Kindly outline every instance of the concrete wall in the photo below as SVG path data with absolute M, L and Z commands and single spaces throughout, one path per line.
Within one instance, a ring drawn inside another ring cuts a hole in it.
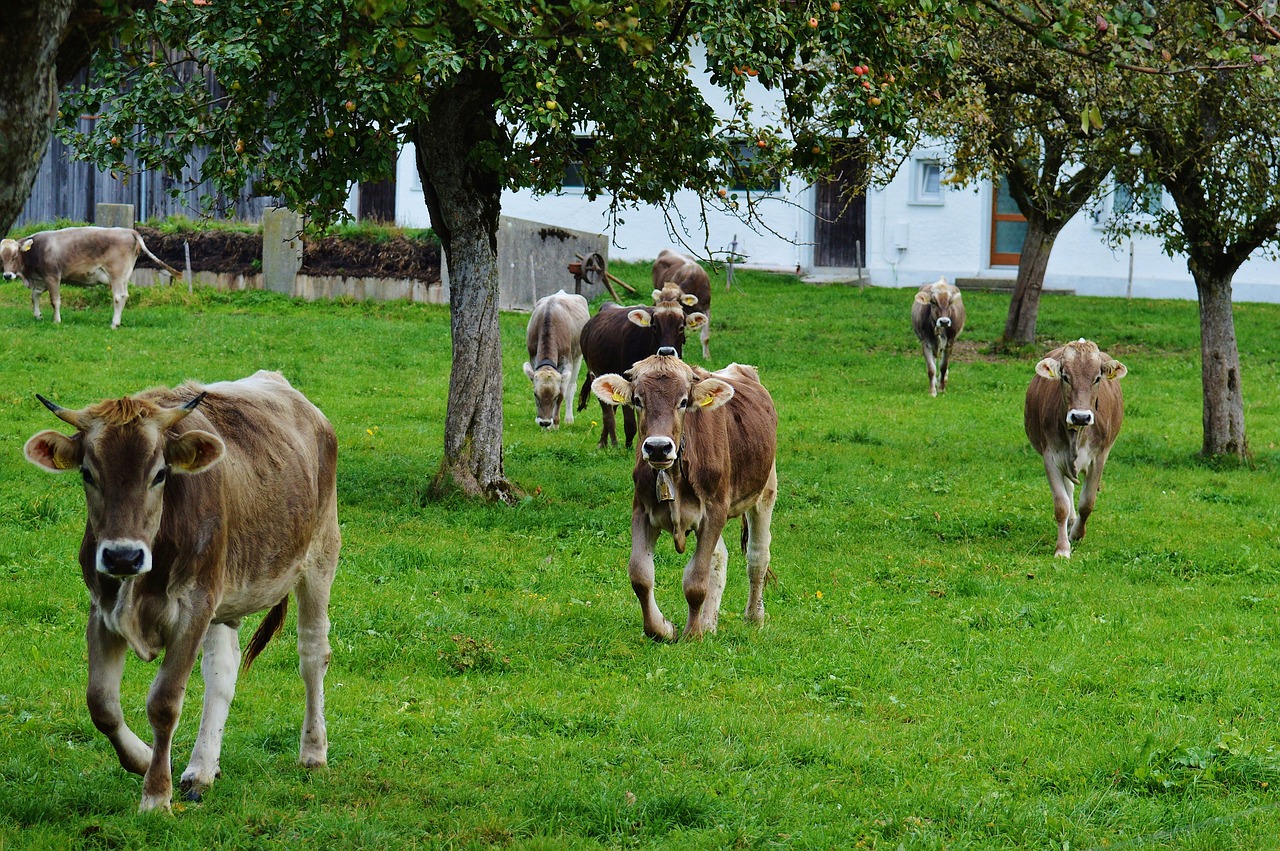
M 599 253 L 607 265 L 609 245 L 606 237 L 601 234 L 568 229 L 539 222 L 502 216 L 499 223 L 498 250 L 500 309 L 530 311 L 538 299 L 562 289 L 573 294 L 577 285 L 568 265 L 577 259 L 576 255 L 586 257 L 593 253 Z M 605 288 L 599 284 L 592 286 L 584 280 L 577 291 L 590 300 L 601 294 Z

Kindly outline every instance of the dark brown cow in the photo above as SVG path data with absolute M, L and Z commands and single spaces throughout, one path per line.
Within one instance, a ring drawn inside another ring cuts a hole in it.
M 1058 528 L 1055 556 L 1070 558 L 1072 541 L 1084 538 L 1086 523 L 1095 505 L 1108 455 L 1121 427 L 1123 416 L 1123 396 L 1119 380 L 1127 374 L 1127 367 L 1100 350 L 1096 344 L 1082 338 L 1050 352 L 1038 363 L 1026 395 L 1023 426 L 1033 447 L 1041 454 L 1054 501 L 1054 513 Z M 1084 482 L 1077 509 L 1073 509 L 1074 489 L 1083 477 Z
M 573 397 L 582 360 L 581 349 L 581 332 L 589 317 L 588 301 L 582 296 L 561 290 L 537 301 L 529 319 L 526 336 L 529 359 L 523 366 L 524 374 L 532 381 L 536 410 L 536 422 L 541 428 L 559 428 L 562 410 L 566 424 L 574 423 Z
M 679 299 L 686 314 L 701 313 L 708 319 L 702 326 L 700 336 L 703 360 L 709 359 L 710 315 L 711 287 L 708 274 L 697 260 L 672 249 L 663 249 L 659 254 L 652 271 L 652 278 L 655 291 L 654 300 L 656 304 L 659 300 L 658 294 L 666 284 L 676 284 L 684 293 L 693 296 L 695 300 Z
M 290 591 L 298 602 L 298 643 L 306 700 L 299 761 L 308 768 L 325 765 L 328 756 L 322 682 L 330 659 L 328 605 L 340 544 L 336 504 L 336 438 L 328 419 L 278 373 L 262 371 L 239 381 L 153 390 L 71 411 L 40 398 L 56 415 L 76 428 L 74 436 L 44 430 L 26 442 L 25 457 L 50 472 L 78 470 L 84 481 L 88 518 L 78 557 L 91 600 L 88 623 L 88 705 L 94 725 L 111 740 L 123 767 L 144 777 L 140 811 L 171 809 L 171 748 L 189 676 L 203 647 L 204 708 L 191 760 L 180 780 L 189 800 L 197 800 L 218 775 L 221 743 L 241 656 L 237 631 L 244 616 L 270 608 L 244 652 L 245 669 L 283 624 Z M 149 746 L 127 727 L 119 700 L 121 676 L 127 649 L 146 662 L 164 655 L 146 702 L 154 742 Z
M 586 407 L 592 379 L 600 375 L 626 372 L 635 363 L 657 352 L 660 347 L 673 347 L 677 353 L 683 351 L 686 329 L 697 329 L 707 320 L 703 314 L 694 313 L 686 316 L 678 303 L 666 302 L 653 306 L 624 307 L 606 302 L 584 326 L 581 337 L 581 348 L 588 370 L 579 398 L 578 411 Z M 602 400 L 602 430 L 598 446 L 616 445 L 615 406 Z M 625 446 L 631 447 L 635 433 L 635 417 L 630 408 L 623 408 Z
M 618 374 L 602 375 L 591 386 L 601 401 L 624 405 L 639 412 L 640 439 L 633 476 L 635 484 L 629 578 L 642 608 L 645 635 L 658 640 L 674 640 L 675 628 L 659 611 L 654 595 L 654 547 L 662 530 L 672 535 L 677 552 L 684 553 L 689 532 L 696 535 L 696 548 L 684 571 L 683 589 L 690 610 L 683 636 L 688 639 L 715 630 L 725 583 L 728 553 L 721 534 L 729 517 L 744 516 L 742 542 L 748 570 L 749 592 L 744 618 L 752 624 L 764 620 L 763 585 L 770 576 L 770 524 L 777 493 L 776 463 L 777 415 L 770 395 L 760 382 L 756 368 L 735 363 L 715 373 L 685 364 L 670 347 L 632 366 L 630 381 Z
M 945 278 L 941 278 L 936 282 L 921 286 L 914 299 L 912 309 L 912 323 L 915 333 L 921 342 L 930 385 L 930 396 L 936 396 L 939 390 L 946 390 L 951 346 L 964 328 L 966 314 L 960 290 L 947 282 Z
M 182 274 L 152 254 L 136 230 L 127 228 L 74 227 L 40 232 L 19 240 L 7 239 L 0 241 L 0 256 L 5 280 L 24 279 L 32 294 L 33 314 L 37 320 L 42 316 L 39 304 L 40 294 L 48 290 L 53 308 L 55 324 L 60 322 L 60 285 L 64 283 L 87 286 L 107 284 L 111 287 L 113 304 L 112 328 L 119 328 L 123 309 L 128 297 L 128 286 L 138 255 L 142 252 L 177 278 Z

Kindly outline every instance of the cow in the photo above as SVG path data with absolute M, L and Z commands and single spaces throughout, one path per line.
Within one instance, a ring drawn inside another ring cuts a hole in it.
M 147 248 L 140 234 L 131 228 L 72 227 L 59 230 L 42 231 L 20 240 L 6 239 L 0 241 L 0 260 L 3 264 L 3 276 L 6 281 L 22 278 L 31 291 L 34 317 L 41 320 L 40 295 L 47 290 L 53 307 L 55 323 L 60 323 L 61 283 L 86 286 L 106 284 L 111 287 L 113 306 L 112 328 L 118 328 L 128 295 L 128 287 L 138 255 L 142 252 L 177 278 L 182 274 L 158 258 Z
M 522 368 L 533 385 L 537 424 L 544 428 L 559 428 L 563 408 L 565 424 L 574 423 L 573 399 L 582 360 L 581 347 L 581 332 L 589 317 L 588 301 L 583 296 L 560 291 L 537 300 L 529 321 L 526 336 L 529 359 Z
M 640 437 L 633 474 L 632 541 L 628 569 L 630 581 L 642 607 L 644 634 L 655 640 L 674 640 L 676 628 L 661 614 L 654 596 L 654 547 L 662 531 L 671 533 L 677 553 L 685 553 L 688 533 L 696 535 L 696 547 L 683 573 L 683 588 L 689 610 L 683 638 L 693 638 L 715 630 L 726 577 L 728 553 L 721 534 L 729 518 L 743 515 L 742 547 L 747 563 L 749 590 L 744 619 L 756 625 L 764 620 L 763 585 L 774 576 L 770 568 L 770 525 L 777 494 L 776 448 L 777 412 L 754 367 L 734 363 L 715 373 L 683 363 L 673 348 L 663 347 L 658 353 L 633 365 L 628 378 L 614 373 L 597 377 L 591 388 L 602 401 L 626 406 L 638 412 Z
M 952 345 L 963 329 L 965 321 L 965 310 L 960 290 L 941 276 L 937 282 L 922 285 L 915 296 L 911 311 L 913 329 L 921 342 L 930 386 L 930 395 L 936 397 L 939 390 L 945 391 Z
M 705 315 L 698 313 L 685 314 L 679 302 L 662 302 L 656 305 L 624 307 L 607 301 L 584 326 L 581 337 L 581 348 L 588 371 L 581 390 L 577 407 L 580 412 L 585 408 L 590 395 L 591 382 L 599 375 L 626 372 L 636 362 L 656 353 L 663 346 L 682 353 L 687 330 L 697 330 L 707 321 Z M 615 406 L 601 399 L 602 431 L 598 444 L 600 448 L 617 444 Z M 636 430 L 634 414 L 630 408 L 623 407 L 625 446 L 631 448 Z
M 238 630 L 244 616 L 270 609 L 244 650 L 245 670 L 284 624 L 290 591 L 298 603 L 298 645 L 306 706 L 300 741 L 300 763 L 309 769 L 326 765 L 328 747 L 322 682 L 330 659 L 328 603 L 341 543 L 336 506 L 337 438 L 327 418 L 279 373 L 260 371 L 248 378 L 202 386 L 191 382 L 68 410 L 38 395 L 41 403 L 77 430 L 70 436 L 55 430 L 41 431 L 25 443 L 25 458 L 49 472 L 78 471 L 83 480 L 88 516 L 78 558 L 89 593 L 87 703 L 94 726 L 110 739 L 123 768 L 144 776 L 140 811 L 171 809 L 171 749 L 187 683 L 198 654 L 203 650 L 204 707 L 191 759 L 180 780 L 187 800 L 199 800 L 218 775 L 222 737 L 241 661 Z M 128 728 L 121 707 L 120 685 L 127 650 L 147 662 L 164 655 L 145 702 L 153 738 L 150 746 Z
M 1123 418 L 1123 396 L 1119 380 L 1127 374 L 1127 367 L 1100 350 L 1096 344 L 1083 338 L 1054 350 L 1038 362 L 1025 399 L 1024 428 L 1032 446 L 1042 456 L 1054 503 L 1054 513 L 1058 528 L 1055 557 L 1071 558 L 1071 542 L 1084 538 L 1086 523 L 1094 508 L 1108 454 L 1120 430 Z M 1074 489 L 1084 479 L 1078 507 L 1073 509 Z
M 685 294 L 693 296 L 693 301 L 686 298 L 679 299 L 686 314 L 700 313 L 707 317 L 707 321 L 702 325 L 700 335 L 703 360 L 709 359 L 710 315 L 711 290 L 709 276 L 703 267 L 693 258 L 670 249 L 663 249 L 654 264 L 652 272 L 655 304 L 658 300 L 658 294 L 666 284 L 675 283 Z

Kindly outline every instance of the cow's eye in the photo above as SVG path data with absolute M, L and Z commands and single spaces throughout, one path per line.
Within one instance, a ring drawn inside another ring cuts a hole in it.
M 688 398 L 682 398 L 678 404 L 678 410 L 684 410 L 688 407 L 689 403 Z
M 1094 383 L 1096 384 L 1100 382 L 1102 378 L 1102 374 L 1100 372 L 1095 378 Z
M 167 468 L 161 468 L 156 474 L 152 482 L 153 487 L 163 484 L 167 478 Z
M 82 466 L 80 469 L 83 481 L 86 486 L 96 486 L 94 478 L 92 474 L 87 467 Z
M 1069 375 L 1065 372 L 1062 372 L 1061 377 L 1063 382 L 1070 385 L 1071 381 Z
M 637 395 L 633 395 L 632 399 L 632 403 L 633 407 L 637 410 L 641 410 L 643 406 L 641 398 Z

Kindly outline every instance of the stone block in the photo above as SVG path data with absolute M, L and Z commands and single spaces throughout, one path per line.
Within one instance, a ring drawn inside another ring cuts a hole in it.
M 287 208 L 275 207 L 264 211 L 262 224 L 263 242 L 263 260 L 262 264 L 263 288 L 270 291 L 294 295 L 296 278 L 302 264 L 303 254 L 302 228 L 304 223 L 301 215 Z

